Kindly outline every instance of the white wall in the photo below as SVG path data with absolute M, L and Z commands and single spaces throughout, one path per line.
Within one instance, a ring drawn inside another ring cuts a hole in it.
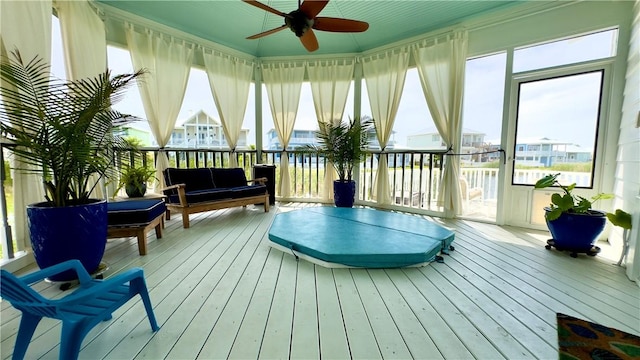
M 629 257 L 627 263 L 627 275 L 640 285 L 640 229 L 636 229 L 640 223 L 636 217 L 640 217 L 640 201 L 635 197 L 640 196 L 640 0 L 636 0 L 633 10 L 633 22 L 629 46 L 629 53 L 627 62 L 626 81 L 624 92 L 618 146 L 617 165 L 615 175 L 615 192 L 616 196 L 615 207 L 620 208 L 632 214 L 635 218 L 634 224 L 636 228 L 632 233 L 632 247 L 629 252 Z M 612 233 L 612 240 L 621 239 L 622 231 L 618 228 Z

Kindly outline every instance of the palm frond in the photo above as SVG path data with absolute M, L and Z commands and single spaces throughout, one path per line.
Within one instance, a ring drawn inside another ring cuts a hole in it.
M 3 135 L 14 142 L 13 153 L 29 166 L 36 167 L 42 175 L 48 199 L 56 206 L 63 206 L 71 199 L 86 201 L 96 182 L 90 183 L 92 174 L 103 176 L 111 171 L 114 157 L 114 145 L 119 143 L 119 139 L 113 135 L 113 128 L 137 118 L 112 110 L 111 105 L 122 96 L 124 90 L 144 71 L 112 77 L 109 70 L 95 77 L 71 82 L 50 77 L 48 64 L 37 56 L 26 64 L 17 50 L 7 58 L 3 58 L 0 63 L 0 75 L 3 81 L 1 91 L 4 109 L 0 113 L 0 129 Z

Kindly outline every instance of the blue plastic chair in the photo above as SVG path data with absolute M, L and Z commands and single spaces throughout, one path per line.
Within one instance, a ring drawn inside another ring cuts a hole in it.
M 77 359 L 83 339 L 90 330 L 100 322 L 111 319 L 112 313 L 139 293 L 144 304 L 151 327 L 154 332 L 159 329 L 153 311 L 142 269 L 134 268 L 112 278 L 104 280 L 93 280 L 79 260 L 70 260 L 19 278 L 7 271 L 1 269 L 1 282 L 0 291 L 2 298 L 10 302 L 14 307 L 22 312 L 22 316 L 13 353 L 13 359 L 23 359 L 34 332 L 38 324 L 43 317 L 55 318 L 62 321 L 62 329 L 59 358 L 64 359 Z M 79 288 L 64 298 L 54 300 L 45 298 L 32 289 L 29 285 L 61 272 L 75 269 L 79 280 Z

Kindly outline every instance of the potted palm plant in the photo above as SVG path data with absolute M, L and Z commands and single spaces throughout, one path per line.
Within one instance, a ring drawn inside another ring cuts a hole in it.
M 143 72 L 113 76 L 108 70 L 96 77 L 71 82 L 52 78 L 49 73 L 49 66 L 40 56 L 26 62 L 17 50 L 1 60 L 0 66 L 2 105 L 3 109 L 0 113 L 0 131 L 12 144 L 12 153 L 17 159 L 15 170 L 37 173 L 42 179 L 45 192 L 45 201 L 29 205 L 27 209 L 27 219 L 33 251 L 39 267 L 45 268 L 70 259 L 79 259 L 90 273 L 98 268 L 105 249 L 107 232 L 107 208 L 105 200 L 91 198 L 91 194 L 102 178 L 108 176 L 113 169 L 114 148 L 122 146 L 121 139 L 113 134 L 113 128 L 134 119 L 111 108 L 112 103 L 122 97 L 123 92 Z M 75 272 L 58 274 L 53 280 L 68 280 L 75 277 Z
M 362 119 L 358 118 L 350 119 L 346 122 L 334 123 L 320 123 L 319 130 L 315 133 L 319 143 L 319 146 L 309 146 L 312 150 L 317 152 L 332 164 L 338 175 L 338 180 L 334 180 L 334 197 L 335 205 L 339 207 L 352 207 L 355 199 L 355 181 L 352 179 L 354 167 L 360 163 L 366 157 L 367 135 L 368 131 L 373 127 L 373 120 L 367 116 Z
M 592 209 L 593 203 L 599 200 L 613 198 L 612 194 L 601 193 L 589 199 L 573 194 L 576 183 L 566 186 L 561 184 L 557 179 L 560 173 L 545 176 L 536 182 L 535 188 L 539 189 L 556 186 L 562 190 L 563 194 L 556 193 L 552 195 L 550 205 L 544 208 L 546 223 L 553 238 L 548 241 L 547 248 L 555 247 L 559 250 L 570 250 L 572 257 L 576 257 L 578 253 L 586 253 L 594 257 L 601 250 L 594 245 L 606 225 L 607 217 L 605 212 Z

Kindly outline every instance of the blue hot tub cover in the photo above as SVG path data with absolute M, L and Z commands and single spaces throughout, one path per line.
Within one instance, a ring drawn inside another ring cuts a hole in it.
M 401 267 L 424 264 L 435 260 L 439 252 L 447 250 L 455 238 L 453 232 L 429 220 L 416 216 L 369 209 L 354 208 L 317 207 L 282 213 L 277 215 L 269 231 L 269 239 L 280 247 L 324 262 L 356 267 L 383 268 Z

